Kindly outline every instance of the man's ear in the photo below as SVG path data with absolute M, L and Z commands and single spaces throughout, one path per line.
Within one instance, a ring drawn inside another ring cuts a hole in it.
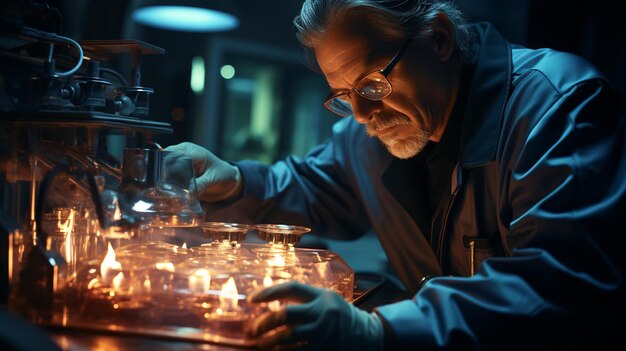
M 437 54 L 441 61 L 447 61 L 452 55 L 454 53 L 456 41 L 455 35 L 450 20 L 446 14 L 440 12 L 432 24 L 431 31 L 431 36 L 434 42 L 435 53 Z

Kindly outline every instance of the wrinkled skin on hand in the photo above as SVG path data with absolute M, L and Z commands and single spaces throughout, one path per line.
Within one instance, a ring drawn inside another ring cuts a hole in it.
M 222 160 L 208 150 L 196 144 L 188 142 L 178 144 L 167 147 L 165 151 L 171 152 L 168 156 L 166 162 L 173 164 L 177 163 L 174 158 L 183 156 L 192 159 L 193 163 L 197 186 L 200 199 L 207 202 L 215 202 L 229 199 L 235 196 L 241 191 L 242 187 L 241 177 L 239 169 L 235 166 L 227 162 Z
M 269 287 L 249 295 L 248 300 L 253 303 L 268 302 L 275 300 L 290 303 L 275 311 L 269 311 L 258 317 L 252 324 L 248 332 L 249 336 L 258 338 L 258 346 L 262 349 L 286 349 L 327 350 L 382 350 L 383 336 L 383 325 L 377 316 L 359 309 L 345 301 L 341 296 L 330 290 L 313 287 L 296 282 L 289 282 L 282 284 Z

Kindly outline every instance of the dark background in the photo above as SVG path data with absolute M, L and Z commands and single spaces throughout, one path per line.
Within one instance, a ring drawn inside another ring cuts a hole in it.
M 127 12 L 133 1 L 125 0 L 57 0 L 48 2 L 59 9 L 64 17 L 62 34 L 78 40 L 97 39 L 139 39 L 164 48 L 166 55 L 146 58 L 143 64 L 143 85 L 156 89 L 151 103 L 152 118 L 172 123 L 176 133 L 165 138 L 165 144 L 200 138 L 192 133 L 201 119 L 213 117 L 202 116 L 207 110 L 199 107 L 198 97 L 189 90 L 190 61 L 193 56 L 205 54 L 208 42 L 217 36 L 240 39 L 257 44 L 288 49 L 299 50 L 299 46 L 295 38 L 292 20 L 302 4 L 302 0 L 233 0 L 240 13 L 240 26 L 235 30 L 226 33 L 206 34 L 175 32 L 149 28 L 131 23 Z M 491 21 L 508 40 L 532 48 L 549 47 L 578 54 L 595 63 L 610 79 L 622 94 L 626 96 L 626 16 L 619 8 L 619 1 L 599 0 L 594 1 L 572 0 L 460 0 L 458 2 L 471 21 Z M 174 117 L 172 110 L 177 107 L 182 108 L 185 116 Z

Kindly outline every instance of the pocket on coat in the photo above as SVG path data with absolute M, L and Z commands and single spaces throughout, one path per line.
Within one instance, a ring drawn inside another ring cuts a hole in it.
M 463 236 L 463 242 L 469 274 L 472 275 L 477 271 L 481 263 L 487 258 L 492 257 L 504 256 L 504 251 L 499 233 L 497 233 L 488 238 L 476 236 Z

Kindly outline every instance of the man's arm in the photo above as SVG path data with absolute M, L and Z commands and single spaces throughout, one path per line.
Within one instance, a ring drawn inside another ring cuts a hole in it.
M 246 160 L 234 163 L 240 170 L 243 183 L 242 191 L 238 197 L 222 202 L 206 204 L 207 218 L 215 220 L 240 221 L 254 223 L 282 223 L 303 225 L 312 227 L 316 234 L 341 239 L 355 239 L 368 230 L 369 222 L 357 190 L 358 186 L 352 177 L 345 174 L 347 149 L 351 147 L 358 149 L 359 145 L 350 145 L 353 131 L 350 127 L 347 119 L 334 125 L 332 138 L 325 143 L 317 146 L 302 158 L 291 156 L 270 165 L 251 160 Z

